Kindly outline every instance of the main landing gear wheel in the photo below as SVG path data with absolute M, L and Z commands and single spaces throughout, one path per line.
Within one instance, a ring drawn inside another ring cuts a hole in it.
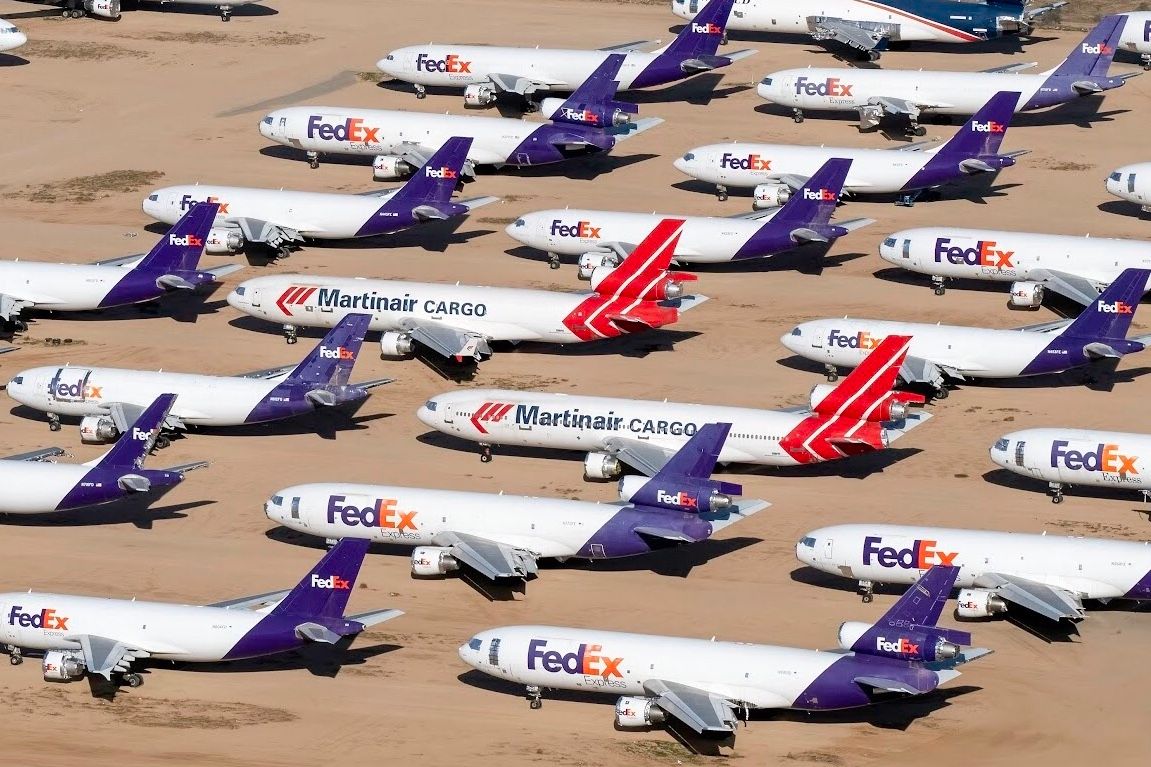
M 278 260 L 287 259 L 293 254 L 290 246 L 286 244 L 278 246 L 275 258 Z
M 946 291 L 945 281 L 945 277 L 933 277 L 932 280 L 935 295 L 940 296 L 944 295 Z
M 539 710 L 542 706 L 542 698 L 541 687 L 530 685 L 526 687 L 526 692 L 529 699 L 529 707 L 533 710 Z
M 839 378 L 839 374 L 837 368 L 833 365 L 829 364 L 825 364 L 825 372 L 826 378 L 829 383 L 835 383 Z
M 317 169 L 319 166 L 319 156 L 318 152 L 310 151 L 306 153 L 306 154 L 309 165 L 311 169 Z
M 922 137 L 926 135 L 927 131 L 926 127 L 919 125 L 913 125 L 908 131 L 910 135 L 917 137 Z
M 1051 500 L 1053 504 L 1059 504 L 1063 502 L 1064 498 L 1063 485 L 1060 483 L 1049 483 L 1049 491 L 1051 494 Z
M 56 432 L 62 429 L 59 415 L 50 412 L 47 416 L 50 431 Z
M 155 448 L 158 450 L 162 450 L 168 448 L 171 444 L 171 438 L 167 435 L 162 433 L 157 436 L 155 443 Z
M 935 388 L 933 395 L 935 399 L 942 400 L 946 399 L 949 395 L 949 390 L 944 386 L 940 386 Z
M 723 202 L 728 199 L 728 191 L 726 186 L 721 185 L 717 185 L 716 190 L 718 201 Z
M 793 110 L 793 121 L 798 124 L 804 122 L 804 116 L 802 110 L 798 108 Z
M 298 343 L 298 329 L 293 325 L 289 325 L 285 324 L 282 328 L 286 343 L 290 345 Z
M 22 653 L 20 648 L 15 646 L 9 646 L 10 655 L 9 656 L 9 661 L 10 665 L 15 666 L 21 665 L 23 661 Z
M 424 85 L 417 84 L 414 86 L 416 98 L 419 100 L 425 99 L 427 95 L 426 88 Z
M 229 22 L 231 19 L 231 8 L 228 6 L 221 6 L 220 10 L 221 16 L 221 20 L 224 22 Z
M 858 587 L 858 593 L 860 594 L 863 603 L 871 603 L 873 600 L 873 582 L 868 580 L 860 580 Z
M 481 448 L 480 459 L 482 463 L 489 463 L 493 460 L 492 450 L 489 445 L 482 445 Z
M 140 674 L 134 673 L 130 673 L 123 676 L 123 681 L 129 688 L 137 688 L 143 685 L 144 680 Z
M 557 270 L 561 268 L 561 264 L 559 255 L 554 253 L 549 253 L 549 268 L 553 270 Z

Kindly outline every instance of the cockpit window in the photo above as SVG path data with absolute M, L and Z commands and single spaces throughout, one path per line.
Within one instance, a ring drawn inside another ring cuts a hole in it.
M 234 289 L 237 296 L 245 296 L 246 289 L 244 286 L 240 286 Z
M 273 118 L 270 116 L 266 116 L 262 121 L 264 124 L 271 125 L 273 124 Z
M 17 32 L 17 28 L 14 26 L 4 27 L 0 28 L 0 33 L 13 33 Z
M 995 442 L 994 447 L 995 450 L 1004 451 L 1008 449 L 1009 445 L 1009 440 L 1006 438 L 1000 438 Z
M 790 334 L 792 336 L 801 336 L 802 332 L 800 327 L 794 327 Z
M 816 539 L 812 537 L 805 537 L 800 540 L 800 545 L 810 548 L 814 548 L 816 543 Z
M 1120 181 L 1122 174 L 1119 172 L 1115 172 L 1109 175 L 1109 179 L 1113 181 Z
M 277 505 L 277 506 L 282 505 L 283 501 L 283 497 L 275 495 L 270 498 L 272 504 Z
M 520 218 L 521 219 L 517 219 L 514 223 L 514 226 L 518 228 L 526 225 L 526 221 L 524 219 Z
M 386 60 L 390 61 L 394 60 L 394 56 L 390 54 L 386 56 Z
M 763 85 L 770 86 L 772 85 L 772 78 L 770 77 L 766 77 L 762 82 Z
M 159 195 L 154 193 L 148 196 L 148 200 L 153 202 L 157 202 L 159 198 Z
M 895 247 L 897 242 L 896 238 L 892 237 L 884 239 L 883 245 L 887 247 Z
M 23 377 L 21 376 L 16 376 L 11 382 L 17 385 L 22 385 L 23 383 Z
M 472 650 L 477 651 L 481 650 L 482 646 L 482 639 L 476 637 L 471 639 L 468 643 L 468 647 Z
M 695 159 L 695 157 L 694 153 L 689 152 L 684 155 L 682 159 L 685 161 L 691 161 Z
M 434 400 L 428 400 L 425 404 L 426 409 L 433 412 L 437 410 L 437 402 Z

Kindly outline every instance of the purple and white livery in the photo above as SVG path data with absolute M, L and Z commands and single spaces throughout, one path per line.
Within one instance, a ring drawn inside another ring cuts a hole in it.
M 860 707 L 894 697 L 925 695 L 958 676 L 957 666 L 988 654 L 990 650 L 970 647 L 971 634 L 935 625 L 958 573 L 958 567 L 932 567 L 875 625 L 848 621 L 839 626 L 837 650 L 820 651 L 765 645 L 546 626 L 510 626 L 482 631 L 458 649 L 462 661 L 484 673 L 525 685 L 533 708 L 539 708 L 542 688 L 618 694 L 614 720 L 620 728 L 646 728 L 675 719 L 700 735 L 733 738 L 736 726 L 753 709 L 788 709 L 822 711 Z
M 344 612 L 369 544 L 359 540 L 340 541 L 292 590 L 266 593 L 202 606 L 33 592 L 0 593 L 0 641 L 9 646 L 13 666 L 21 662 L 24 650 L 43 651 L 43 676 L 46 681 L 67 682 L 91 674 L 112 681 L 114 676 L 130 687 L 140 687 L 143 676 L 130 670 L 133 664 L 145 659 L 208 663 L 266 656 L 287 652 L 311 643 L 336 644 L 349 640 L 371 626 L 403 614 L 401 610 L 385 609 L 345 617 Z

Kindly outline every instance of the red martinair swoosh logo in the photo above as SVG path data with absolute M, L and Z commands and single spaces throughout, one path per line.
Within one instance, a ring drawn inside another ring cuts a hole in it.
M 318 288 L 312 287 L 291 286 L 276 300 L 275 305 L 287 316 L 293 316 L 293 312 L 289 308 L 290 305 L 300 305 L 306 303 L 307 299 L 313 295 Z
M 501 421 L 514 406 L 511 404 L 489 402 L 482 405 L 478 408 L 471 417 L 470 421 L 480 433 L 487 435 L 488 431 L 481 422 L 488 422 L 495 423 Z

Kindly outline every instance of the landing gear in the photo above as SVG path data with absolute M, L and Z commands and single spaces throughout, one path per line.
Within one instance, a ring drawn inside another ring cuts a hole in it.
M 1151 70 L 1151 54 L 1147 53 L 1141 54 L 1141 60 L 1144 70 Z
M 417 84 L 414 86 L 416 98 L 419 100 L 425 99 L 427 95 L 426 89 L 425 85 Z
M 277 247 L 275 258 L 278 260 L 286 259 L 291 256 L 292 252 L 291 246 L 285 243 Z
M 228 22 L 231 20 L 231 16 L 232 10 L 230 6 L 224 5 L 220 7 L 221 20 L 224 22 Z
M 298 330 L 296 326 L 288 324 L 284 324 L 282 330 L 287 344 L 291 345 L 297 343 L 298 339 Z
M 493 458 L 491 445 L 487 444 L 481 443 L 480 447 L 481 447 L 480 459 L 482 463 L 490 463 Z
M 548 254 L 549 262 L 549 269 L 556 270 L 560 269 L 561 265 L 559 254 L 550 252 Z
M 314 151 L 308 151 L 306 154 L 309 164 L 312 169 L 317 169 L 319 166 L 319 153 Z
M 912 120 L 907 130 L 907 134 L 911 136 L 922 137 L 926 135 L 927 129 L 916 121 Z
M 134 673 L 130 673 L 123 675 L 122 679 L 124 684 L 131 688 L 137 688 L 143 685 L 144 680 L 140 674 Z
M 535 710 L 542 708 L 542 692 L 540 687 L 535 685 L 528 685 L 526 688 L 526 694 L 529 700 L 529 705 L 530 709 Z
M 881 52 L 874 49 L 872 49 L 867 51 L 865 55 L 866 61 L 870 62 L 874 62 L 878 61 L 881 57 Z
M 1051 494 L 1051 500 L 1053 504 L 1058 504 L 1062 503 L 1064 499 L 1063 484 L 1058 482 L 1049 482 L 1049 491 Z
M 154 445 L 155 449 L 160 450 L 165 449 L 171 445 L 171 437 L 161 432 L 157 437 Z
M 946 283 L 946 277 L 940 276 L 932 276 L 933 289 L 936 296 L 943 296 L 946 292 L 945 281 Z
M 62 14 L 64 18 L 68 18 L 79 19 L 84 17 L 86 13 L 79 5 L 79 0 L 69 0 L 65 6 Z
M 857 593 L 861 594 L 862 603 L 871 603 L 873 600 L 873 595 L 874 585 L 872 581 L 868 580 L 860 580 L 858 584 Z
M 798 108 L 793 108 L 793 121 L 798 124 L 804 122 L 804 117 L 802 109 Z
M 725 185 L 716 184 L 716 192 L 718 201 L 723 202 L 728 199 L 728 191 Z
M 895 203 L 897 206 L 912 207 L 915 203 L 922 193 L 922 190 L 915 190 L 899 195 L 899 196 Z
M 57 432 L 61 430 L 60 415 L 53 413 L 48 413 L 47 417 L 50 431 Z
M 27 322 L 18 317 L 12 317 L 9 319 L 0 321 L 11 333 L 24 333 L 27 329 Z
M 725 28 L 721 36 L 720 45 L 727 45 L 729 41 L 728 34 Z
M 949 391 L 946 386 L 941 384 L 935 387 L 933 391 L 933 398 L 938 400 L 942 400 L 946 399 L 949 395 Z
M 20 647 L 13 645 L 8 645 L 9 655 L 9 661 L 10 665 L 15 666 L 21 665 L 23 661 L 22 652 Z
M 826 378 L 829 383 L 835 383 L 839 378 L 839 372 L 835 365 L 828 363 L 824 365 Z

